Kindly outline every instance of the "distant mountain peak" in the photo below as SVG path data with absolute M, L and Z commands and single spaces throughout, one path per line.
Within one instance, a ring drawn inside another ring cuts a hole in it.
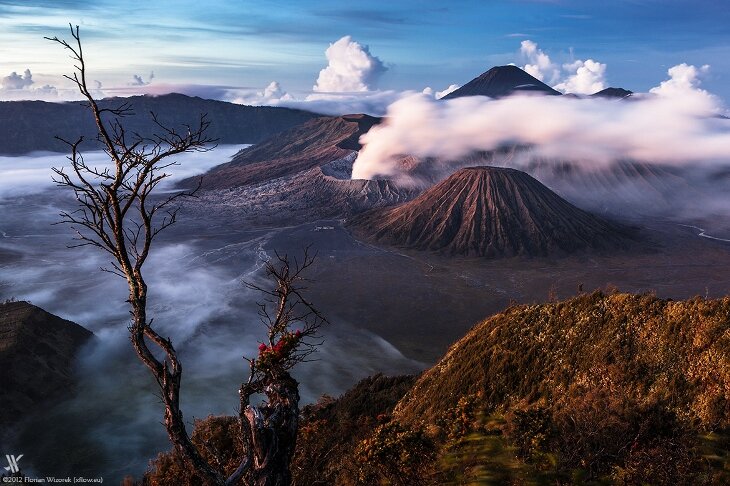
M 498 98 L 518 93 L 532 93 L 550 95 L 560 95 L 560 93 L 515 65 L 505 65 L 492 68 L 458 89 L 441 98 L 450 99 L 468 96 L 485 96 L 493 98 Z
M 609 87 L 595 93 L 591 95 L 592 97 L 613 98 L 623 99 L 633 95 L 632 91 L 621 88 Z

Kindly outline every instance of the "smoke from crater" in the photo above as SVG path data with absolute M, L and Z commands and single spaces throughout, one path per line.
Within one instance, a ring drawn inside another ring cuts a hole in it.
M 424 95 L 411 95 L 395 102 L 388 109 L 385 121 L 361 137 L 363 147 L 353 167 L 353 178 L 364 179 L 398 177 L 403 170 L 397 159 L 405 154 L 417 157 L 426 164 L 431 160 L 451 160 L 458 164 L 460 159 L 476 151 L 490 151 L 506 146 L 529 146 L 533 156 L 562 162 L 569 160 L 590 168 L 603 167 L 621 159 L 682 166 L 726 163 L 730 161 L 730 120 L 720 116 L 724 107 L 718 98 L 699 87 L 701 75 L 708 70 L 683 64 L 669 69 L 670 78 L 648 94 L 635 96 L 627 100 L 591 98 L 516 96 L 494 100 L 483 97 L 469 97 L 440 101 Z

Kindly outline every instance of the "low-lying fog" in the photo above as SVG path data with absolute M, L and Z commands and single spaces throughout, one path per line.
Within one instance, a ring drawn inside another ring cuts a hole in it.
M 33 417 L 21 433 L 15 450 L 22 451 L 27 471 L 40 474 L 95 474 L 115 483 L 127 473 L 139 476 L 155 453 L 169 448 L 162 421 L 162 408 L 150 375 L 133 353 L 127 335 L 126 282 L 98 269 L 109 264 L 105 255 L 91 248 L 66 248 L 73 243 L 70 227 L 56 224 L 60 210 L 74 208 L 73 194 L 52 184 L 50 167 L 64 165 L 64 154 L 37 154 L 25 157 L 0 157 L 0 299 L 28 300 L 41 308 L 77 323 L 94 332 L 97 338 L 83 353 L 77 367 L 81 385 L 76 398 L 51 408 L 41 418 Z M 250 231 L 232 221 L 194 221 L 181 212 L 180 223 L 158 241 L 145 269 L 150 291 L 150 313 L 158 330 L 171 337 L 180 353 L 185 371 L 183 381 L 183 410 L 188 421 L 211 414 L 236 414 L 238 385 L 247 377 L 247 365 L 242 356 L 253 356 L 264 331 L 256 315 L 257 294 L 243 287 L 243 279 L 261 282 L 261 258 L 273 253 L 269 231 Z M 295 371 L 304 403 L 313 401 L 323 394 L 338 395 L 360 379 L 377 372 L 408 373 L 423 369 L 423 364 L 407 359 L 385 340 L 351 323 L 335 320 L 323 330 L 325 342 L 313 362 L 303 364 Z M 173 181 L 203 172 L 237 152 L 241 146 L 222 146 L 209 153 L 179 156 L 180 166 L 173 168 Z M 103 153 L 89 153 L 86 159 L 99 165 L 106 163 Z
M 284 228 L 253 227 L 200 201 L 184 206 L 177 224 L 161 235 L 145 268 L 150 291 L 149 313 L 161 333 L 172 338 L 183 360 L 183 410 L 188 421 L 212 414 L 236 414 L 238 387 L 248 372 L 243 356 L 254 356 L 264 331 L 256 315 L 257 294 L 244 288 L 243 279 L 262 283 L 261 260 L 277 250 L 291 252 L 312 241 L 320 252 L 311 294 L 330 317 L 316 361 L 304 364 L 294 373 L 301 384 L 303 402 L 314 402 L 321 394 L 339 395 L 362 378 L 377 372 L 399 374 L 419 371 L 426 366 L 401 354 L 432 362 L 479 320 L 503 309 L 510 302 L 541 302 L 555 289 L 562 298 L 575 294 L 577 286 L 593 289 L 613 284 L 628 292 L 656 291 L 660 297 L 684 298 L 699 294 L 719 297 L 730 292 L 728 273 L 730 228 L 727 172 L 701 173 L 703 181 L 664 169 L 634 178 L 632 173 L 606 178 L 566 178 L 548 166 L 537 165 L 531 171 L 537 178 L 586 209 L 609 212 L 612 201 L 623 199 L 621 218 L 637 224 L 648 241 L 644 250 L 606 255 L 576 255 L 560 259 L 480 260 L 451 259 L 375 247 L 354 240 L 338 220 L 296 223 Z M 57 225 L 60 210 L 75 208 L 73 193 L 53 185 L 50 167 L 64 165 L 64 154 L 38 154 L 26 157 L 0 157 L 0 299 L 21 298 L 92 330 L 97 337 L 82 354 L 76 369 L 81 382 L 76 397 L 27 419 L 14 443 L 2 448 L 22 453 L 26 472 L 40 475 L 102 475 L 114 483 L 129 473 L 139 477 L 154 454 L 170 448 L 162 422 L 162 409 L 153 380 L 133 352 L 127 336 L 128 315 L 126 282 L 98 269 L 109 264 L 105 254 L 88 247 L 70 249 L 73 232 L 67 225 Z M 180 157 L 171 182 L 200 173 L 229 159 L 241 146 L 222 146 L 211 152 Z M 107 162 L 102 153 L 89 153 L 86 161 L 102 165 Z M 223 198 L 226 204 L 236 205 L 234 193 Z

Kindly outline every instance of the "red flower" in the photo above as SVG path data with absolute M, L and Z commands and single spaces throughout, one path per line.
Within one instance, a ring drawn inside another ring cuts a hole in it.
M 265 344 L 261 343 L 258 348 L 260 352 L 266 351 L 267 347 Z
M 300 338 L 302 334 L 300 330 L 296 330 L 295 334 L 294 334 L 296 338 Z

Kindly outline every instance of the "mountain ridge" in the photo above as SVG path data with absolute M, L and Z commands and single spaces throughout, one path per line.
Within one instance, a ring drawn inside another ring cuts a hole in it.
M 303 172 L 346 157 L 359 149 L 359 137 L 373 126 L 380 123 L 381 119 L 361 114 L 338 116 L 321 116 L 286 130 L 238 153 L 228 162 L 212 169 L 203 176 L 203 189 L 225 189 L 259 183 Z M 183 186 L 197 182 L 197 177 L 182 182 Z
M 200 115 L 207 114 L 211 124 L 208 135 L 222 144 L 234 144 L 257 143 L 274 134 L 321 115 L 301 110 L 280 107 L 248 106 L 172 93 L 159 96 L 142 95 L 125 98 L 106 98 L 98 101 L 101 107 L 116 107 L 123 103 L 130 103 L 135 115 L 122 118 L 126 130 L 130 133 L 136 132 L 147 136 L 160 131 L 148 113 L 154 112 L 162 123 L 180 129 L 186 124 L 195 125 Z M 0 132 L 6 135 L 0 141 L 0 154 L 17 155 L 38 151 L 67 152 L 68 146 L 54 137 L 60 137 L 67 140 L 77 140 L 81 135 L 87 140 L 86 149 L 97 149 L 96 136 L 97 130 L 90 112 L 81 102 L 54 103 L 42 101 L 2 101 L 0 105 Z

